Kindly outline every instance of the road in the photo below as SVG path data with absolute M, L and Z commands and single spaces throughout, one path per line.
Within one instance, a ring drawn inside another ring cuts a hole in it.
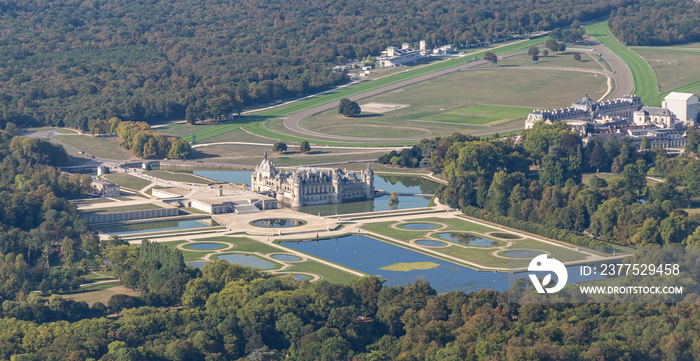
M 528 66 L 524 67 L 512 67 L 516 69 L 528 69 L 591 72 L 601 74 L 614 79 L 615 85 L 614 89 L 608 89 L 607 93 L 613 99 L 632 92 L 632 81 L 630 72 L 625 63 L 613 53 L 590 37 L 586 37 L 583 42 L 592 48 L 596 54 L 601 54 L 611 67 L 613 72 L 576 68 L 549 68 Z M 311 131 L 301 127 L 300 123 L 304 118 L 338 107 L 335 101 L 287 116 L 284 121 L 284 126 L 295 136 L 303 136 L 340 141 L 371 143 L 389 143 L 412 142 L 421 140 L 423 138 L 388 138 L 376 139 L 325 134 Z M 401 88 L 439 77 L 462 71 L 489 70 L 488 68 L 475 68 L 488 62 L 482 60 L 478 60 L 450 68 L 403 81 L 348 97 L 350 100 L 357 101 Z M 501 55 L 499 59 L 525 54 L 525 51 Z M 511 129 L 501 129 L 502 132 L 521 130 L 522 125 Z M 484 132 L 484 134 L 474 133 L 474 135 L 492 134 L 493 130 Z M 510 68 L 494 68 L 490 70 L 502 70 Z

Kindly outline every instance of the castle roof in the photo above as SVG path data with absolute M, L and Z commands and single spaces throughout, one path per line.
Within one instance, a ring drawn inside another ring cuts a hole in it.
M 644 112 L 652 116 L 671 116 L 671 114 L 669 110 L 665 108 L 655 107 L 648 107 L 644 106 L 646 107 L 642 107 L 640 111 Z
M 260 170 L 274 170 L 274 166 L 272 162 L 267 158 L 267 152 L 265 149 L 264 153 L 264 157 L 260 164 L 257 168 Z
M 583 98 L 573 103 L 572 106 L 579 109 L 583 109 L 588 110 L 593 109 L 597 106 L 597 102 L 589 98 L 586 94 Z

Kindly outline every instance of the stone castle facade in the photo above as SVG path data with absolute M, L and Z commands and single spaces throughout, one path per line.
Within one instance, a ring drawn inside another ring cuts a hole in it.
M 266 151 L 264 157 L 251 176 L 251 190 L 256 192 L 265 193 L 275 197 L 278 202 L 288 204 L 294 207 L 309 205 L 340 203 L 370 199 L 374 198 L 375 193 L 373 179 L 373 172 L 368 165 L 366 169 L 361 171 L 359 178 L 354 172 L 345 172 L 337 168 L 326 168 L 300 167 L 293 172 L 283 171 L 278 171 L 267 157 Z
M 587 96 L 575 102 L 569 108 L 548 110 L 535 109 L 528 117 L 525 122 L 525 128 L 530 130 L 536 122 L 542 121 L 551 123 L 558 122 L 566 123 L 573 131 L 577 131 L 586 143 L 595 137 L 630 137 L 639 147 L 643 137 L 648 138 L 652 147 L 675 148 L 683 148 L 687 143 L 687 138 L 684 132 L 688 124 L 695 123 L 687 118 L 697 117 L 698 109 L 697 95 L 686 93 L 670 93 L 664 100 L 664 107 L 645 107 L 638 96 L 632 95 L 626 95 L 617 99 L 601 102 L 594 101 Z

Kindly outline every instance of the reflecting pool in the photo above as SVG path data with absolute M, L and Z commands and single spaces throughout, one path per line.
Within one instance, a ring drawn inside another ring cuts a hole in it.
M 538 255 L 542 253 L 529 250 L 510 250 L 512 251 L 507 251 L 502 253 L 503 256 L 517 258 L 533 258 Z
M 287 261 L 291 262 L 300 261 L 302 260 L 302 258 L 294 255 L 284 254 L 275 254 L 271 256 L 274 260 L 275 259 L 283 261 Z
M 259 219 L 251 222 L 251 224 L 258 227 L 275 228 L 285 228 L 299 226 L 305 224 L 306 222 L 302 220 L 294 219 Z
M 415 241 L 415 243 L 420 245 L 434 247 L 440 247 L 448 245 L 444 242 L 432 240 L 419 240 Z
M 310 278 L 306 275 L 295 274 L 294 277 L 296 280 L 301 281 L 309 279 Z
M 498 245 L 498 243 L 492 240 L 479 237 L 473 235 L 468 233 L 456 232 L 447 232 L 445 233 L 439 233 L 438 237 L 449 241 L 461 243 L 465 245 L 483 247 L 489 247 Z
M 186 243 L 185 248 L 189 249 L 198 250 L 213 250 L 220 249 L 225 247 L 225 245 L 217 243 L 194 243 L 192 244 L 187 244 Z
M 284 242 L 280 244 L 288 247 L 385 279 L 385 285 L 390 286 L 401 285 L 418 280 L 428 281 L 440 294 L 453 290 L 461 290 L 467 292 L 475 292 L 482 288 L 504 291 L 509 287 L 509 277 L 508 273 L 488 272 L 481 272 L 447 262 L 440 259 L 419 253 L 383 242 L 361 235 L 351 235 L 342 237 L 315 241 Z M 428 269 L 401 271 L 391 271 L 400 267 L 390 267 L 399 264 L 415 264 L 434 263 L 438 265 Z M 568 267 L 570 282 L 576 282 L 578 268 Z M 518 278 L 528 278 L 527 273 L 518 273 Z
M 196 268 L 203 269 L 204 265 L 208 262 L 190 262 L 189 265 Z
M 425 223 L 404 223 L 406 224 L 401 224 L 397 226 L 400 228 L 415 230 L 433 229 L 438 227 L 439 226 L 435 224 Z
M 93 227 L 99 231 L 108 234 L 121 235 L 138 233 L 190 229 L 210 227 L 212 226 L 202 222 L 210 222 L 210 219 L 203 219 L 201 220 L 180 220 L 160 221 L 129 224 L 102 226 Z
M 275 269 L 275 264 L 272 263 L 251 255 L 237 254 L 222 254 L 217 256 L 217 258 L 225 260 L 230 263 L 234 264 L 238 264 L 243 266 L 247 266 L 256 267 L 264 270 L 271 269 Z
M 488 234 L 491 235 L 491 236 L 504 239 L 518 239 L 523 238 L 515 234 L 509 233 L 494 232 Z

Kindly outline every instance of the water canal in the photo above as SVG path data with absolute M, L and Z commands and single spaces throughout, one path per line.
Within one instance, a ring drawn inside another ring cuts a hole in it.
M 440 294 L 454 290 L 461 290 L 465 292 L 476 292 L 483 288 L 501 291 L 507 290 L 510 284 L 509 279 L 520 278 L 527 278 L 527 273 L 517 273 L 518 277 L 509 277 L 508 273 L 488 272 L 482 272 L 458 265 L 361 235 L 351 235 L 342 237 L 315 241 L 285 242 L 281 245 L 345 266 L 385 279 L 386 286 L 403 285 L 419 280 L 428 281 Z M 569 267 L 569 282 L 577 282 L 578 267 Z

